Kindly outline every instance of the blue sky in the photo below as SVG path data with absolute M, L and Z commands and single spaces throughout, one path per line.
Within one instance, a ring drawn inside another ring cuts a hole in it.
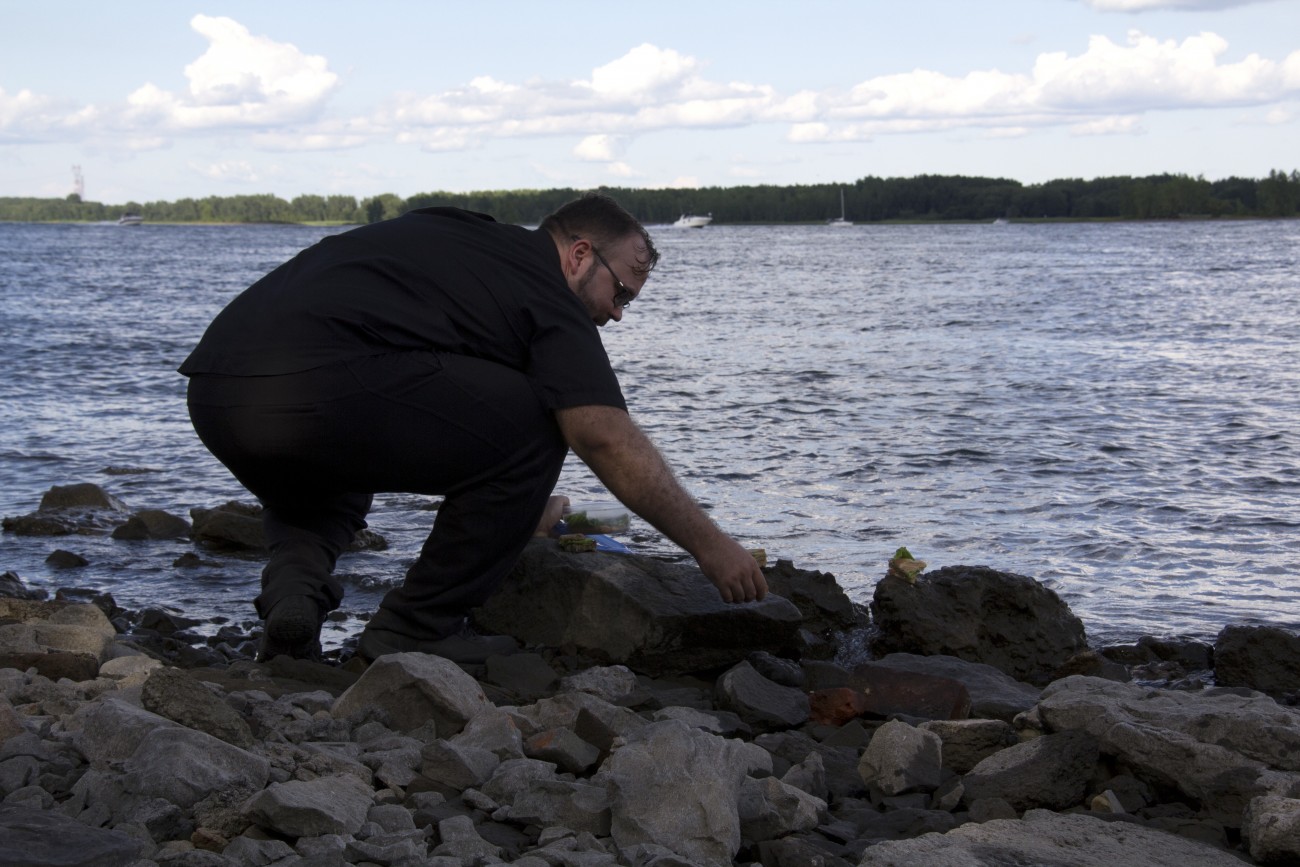
M 372 0 L 368 3 L 286 0 L 248 2 L 0 0 L 0 196 L 63 196 L 73 191 L 73 165 L 82 167 L 86 199 L 113 203 L 255 193 L 377 194 L 612 185 L 642 187 L 825 183 L 932 173 L 1007 177 L 1030 183 L 1056 178 L 1177 172 L 1216 179 L 1300 168 L 1300 0 L 818 0 L 620 3 Z

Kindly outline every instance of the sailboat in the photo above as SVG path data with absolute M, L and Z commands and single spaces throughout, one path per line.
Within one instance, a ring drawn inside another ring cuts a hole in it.
M 853 226 L 853 221 L 847 221 L 845 217 L 845 209 L 843 188 L 840 189 L 841 206 L 841 215 L 837 218 L 828 219 L 827 224 L 832 227 L 849 227 Z

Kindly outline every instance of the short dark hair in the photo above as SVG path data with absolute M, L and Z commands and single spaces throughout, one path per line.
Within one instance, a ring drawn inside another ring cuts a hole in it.
M 630 235 L 638 235 L 644 247 L 644 253 L 639 255 L 635 270 L 646 275 L 656 266 L 660 255 L 643 225 L 609 196 L 591 192 L 564 205 L 543 219 L 539 227 L 546 230 L 559 242 L 566 243 L 577 237 L 585 238 L 598 248 L 608 247 Z

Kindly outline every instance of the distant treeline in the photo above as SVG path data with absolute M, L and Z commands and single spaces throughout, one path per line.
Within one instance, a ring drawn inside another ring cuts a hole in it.
M 842 190 L 847 219 L 856 222 L 905 221 L 979 221 L 997 219 L 1167 219 L 1185 217 L 1293 217 L 1300 211 L 1300 171 L 1272 171 L 1264 179 L 1231 178 L 1215 181 L 1184 175 L 1057 180 L 1027 185 L 1011 179 L 930 175 L 902 178 L 867 177 L 848 184 L 718 187 L 695 189 L 638 189 L 602 188 L 646 224 L 668 223 L 687 213 L 711 213 L 715 223 L 816 223 L 838 215 Z M 0 221 L 113 221 L 125 213 L 139 214 L 146 222 L 293 223 L 368 223 L 390 218 L 415 208 L 446 204 L 487 213 L 504 222 L 531 225 L 583 191 L 569 189 L 422 193 L 404 199 L 392 193 L 369 197 L 303 195 L 287 201 L 269 194 L 112 205 L 80 200 L 75 194 L 64 199 L 0 198 Z

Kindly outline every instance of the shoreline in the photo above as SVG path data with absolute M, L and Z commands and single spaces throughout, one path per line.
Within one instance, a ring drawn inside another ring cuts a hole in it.
M 1018 680 L 993 667 L 913 648 L 856 665 L 840 663 L 841 642 L 803 644 L 800 661 L 760 649 L 735 651 L 740 661 L 696 671 L 677 654 L 643 656 L 630 667 L 574 646 L 558 647 L 523 639 L 561 609 L 520 613 L 520 603 L 586 563 L 593 589 L 612 565 L 646 571 L 653 583 L 700 580 L 678 564 L 637 562 L 636 555 L 562 554 L 550 539 L 531 545 L 502 602 L 477 617 L 517 628 L 521 652 L 468 667 L 413 652 L 370 663 L 340 655 L 333 665 L 283 658 L 256 663 L 257 632 L 230 625 L 208 639 L 194 634 L 194 620 L 157 609 L 125 613 L 105 594 L 70 590 L 44 601 L 7 574 L 1 584 L 0 665 L 0 840 L 40 828 L 39 848 L 54 857 L 92 848 L 134 866 L 350 863 L 685 866 L 936 863 L 932 848 L 999 852 L 1005 859 L 1086 865 L 1122 862 L 1160 864 L 1268 863 L 1281 843 L 1270 829 L 1300 800 L 1300 756 L 1286 757 L 1300 729 L 1299 690 L 1280 703 L 1257 691 L 1209 687 L 1209 648 L 1140 640 L 1121 661 L 1087 650 L 1050 674 L 1032 674 L 1057 655 L 1041 643 L 1059 632 L 1064 603 L 1004 572 L 983 578 L 1014 585 L 1001 603 L 984 587 L 990 618 L 1019 605 L 1018 647 L 1034 647 Z M 832 579 L 781 562 L 764 570 L 800 609 L 803 632 L 820 635 L 854 617 Z M 872 606 L 886 634 L 914 617 L 890 620 L 888 593 L 945 592 L 943 575 L 922 573 L 915 585 L 886 576 Z M 1292 728 L 1265 756 L 1255 752 L 1264 718 Z M 1200 746 L 1180 719 L 1216 721 Z M 1146 733 L 1137 745 L 1116 738 L 1140 719 Z M 1060 860 L 1077 851 L 1098 853 L 1097 860 Z M 776 640 L 750 626 L 757 647 Z M 617 633 L 638 632 L 635 622 L 614 622 Z M 710 659 L 706 636 L 691 658 Z M 1164 743 L 1182 744 L 1176 757 L 1164 757 Z M 1042 598 L 1025 610 L 1026 589 Z

